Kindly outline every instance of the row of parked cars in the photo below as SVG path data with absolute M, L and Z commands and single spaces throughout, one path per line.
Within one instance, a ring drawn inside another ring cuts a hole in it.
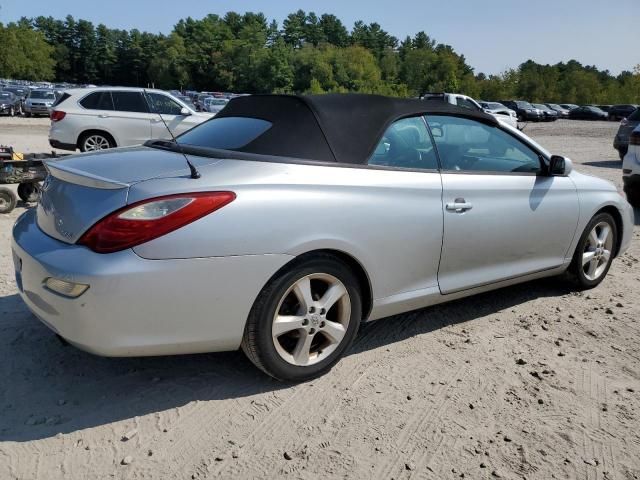
M 57 97 L 56 91 L 51 89 L 39 88 L 31 89 L 27 87 L 16 85 L 0 85 L 0 114 L 11 116 L 19 115 L 32 116 L 48 116 L 51 108 Z

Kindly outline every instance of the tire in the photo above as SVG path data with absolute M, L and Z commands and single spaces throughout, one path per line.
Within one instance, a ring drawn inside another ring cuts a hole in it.
M 30 203 L 37 202 L 39 197 L 40 189 L 39 185 L 36 183 L 20 183 L 18 186 L 17 191 L 19 198 L 26 203 Z
M 13 191 L 7 188 L 0 187 L 0 214 L 10 213 L 15 207 L 17 203 L 17 198 Z
M 89 132 L 82 135 L 78 143 L 79 149 L 83 152 L 89 152 L 103 150 L 115 147 L 115 143 L 109 134 L 101 132 Z
M 579 241 L 570 266 L 568 270 L 569 278 L 576 287 L 581 290 L 594 288 L 602 282 L 606 276 L 613 260 L 618 237 L 617 226 L 612 216 L 607 213 L 600 213 L 593 217 L 586 227 Z M 588 257 L 593 259 L 585 264 L 586 253 L 593 254 Z M 605 236 L 603 229 L 606 225 L 609 229 L 609 234 Z M 596 232 L 596 237 L 592 237 L 592 232 Z
M 269 375 L 281 381 L 302 382 L 324 374 L 332 368 L 351 345 L 358 331 L 362 314 L 361 296 L 357 278 L 346 265 L 333 256 L 326 254 L 320 254 L 300 258 L 275 275 L 259 294 L 249 314 L 242 341 L 242 350 L 254 365 Z M 342 296 L 332 295 L 334 300 L 323 305 L 329 305 L 327 312 L 323 307 L 322 300 L 331 287 L 333 293 L 342 292 Z M 288 319 L 277 329 L 276 314 Z
M 640 208 L 640 190 L 636 188 L 635 190 L 630 188 L 631 187 L 624 187 L 624 191 L 627 197 L 628 204 L 629 203 L 635 208 Z
M 28 118 L 32 117 L 32 114 L 29 112 L 25 112 L 24 115 Z
M 627 150 L 622 150 L 622 149 L 618 151 L 619 153 L 620 160 L 623 161 L 625 156 L 627 152 Z
M 9 111 L 9 115 L 10 117 L 14 117 L 15 115 L 15 109 L 12 105 L 12 107 L 10 107 Z

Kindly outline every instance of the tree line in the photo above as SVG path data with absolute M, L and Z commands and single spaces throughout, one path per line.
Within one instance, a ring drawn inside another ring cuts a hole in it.
M 400 40 L 389 34 L 377 23 L 356 22 L 350 30 L 335 15 L 298 11 L 287 16 L 281 27 L 261 13 L 228 13 L 223 16 L 211 14 L 201 19 L 187 18 L 179 21 L 168 35 L 116 29 L 68 16 L 64 20 L 47 17 L 24 18 L 0 27 L 0 77 L 75 83 L 170 88 L 253 93 L 324 92 L 358 92 L 405 96 L 416 96 L 429 91 L 461 92 L 476 98 L 491 99 L 521 98 L 526 100 L 585 104 L 640 103 L 640 65 L 616 76 L 592 66 L 586 66 L 574 60 L 553 65 L 543 65 L 530 60 L 499 75 L 476 74 L 463 55 L 456 52 L 451 46 L 439 43 L 423 31 Z

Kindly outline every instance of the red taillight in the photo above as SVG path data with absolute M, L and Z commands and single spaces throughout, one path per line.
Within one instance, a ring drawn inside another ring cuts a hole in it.
M 107 216 L 98 222 L 92 227 L 79 239 L 78 244 L 83 245 L 98 253 L 111 253 L 133 247 L 169 233 L 197 220 L 223 207 L 233 201 L 237 196 L 232 192 L 225 191 L 221 192 L 203 192 L 173 195 L 153 198 L 129 205 Z
M 640 145 L 640 131 L 634 131 L 630 134 L 629 141 L 629 145 Z
M 60 121 L 61 120 L 65 118 L 66 114 L 67 113 L 63 111 L 53 110 L 50 115 L 50 119 L 54 122 Z

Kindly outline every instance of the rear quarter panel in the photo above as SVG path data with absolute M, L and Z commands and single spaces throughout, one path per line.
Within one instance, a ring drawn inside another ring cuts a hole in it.
M 214 166 L 201 169 L 202 179 L 198 181 L 170 178 L 144 182 L 131 188 L 129 202 L 164 194 L 200 190 L 231 190 L 237 194 L 237 199 L 222 209 L 188 226 L 135 248 L 136 253 L 145 258 L 156 259 L 275 254 L 300 255 L 314 250 L 333 249 L 350 255 L 362 265 L 370 279 L 374 299 L 436 287 L 442 237 L 441 179 L 438 173 L 433 173 L 277 163 L 225 160 Z

